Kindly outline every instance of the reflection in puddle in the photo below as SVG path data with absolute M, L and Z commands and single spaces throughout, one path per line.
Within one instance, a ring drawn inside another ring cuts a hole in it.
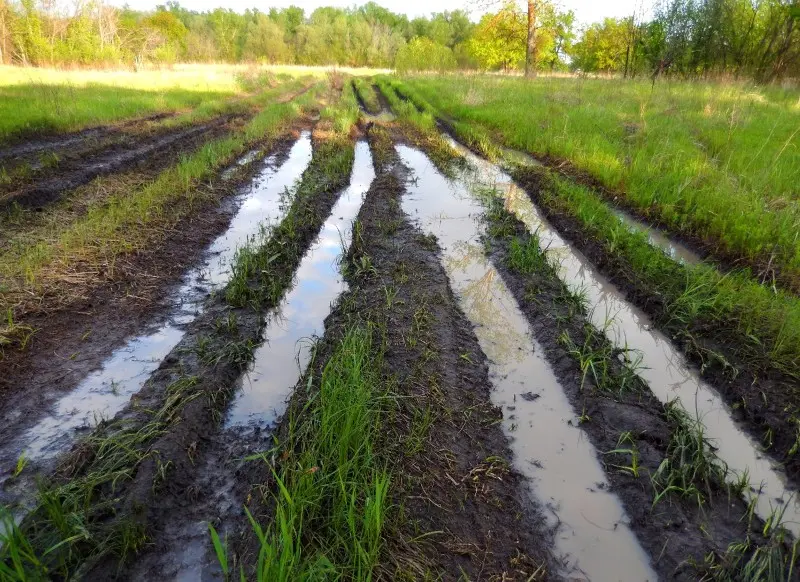
M 349 246 L 353 224 L 374 176 L 369 147 L 365 142 L 358 142 L 350 186 L 341 194 L 315 243 L 303 259 L 295 275 L 295 285 L 275 312 L 271 313 L 265 334 L 266 342 L 256 351 L 253 367 L 242 379 L 242 385 L 228 415 L 226 426 L 269 426 L 277 420 L 285 408 L 286 400 L 309 362 L 312 346 L 312 338 L 321 334 L 332 303 L 348 287 L 339 272 L 339 263 L 343 250 Z
M 683 356 L 662 333 L 652 328 L 652 322 L 646 314 L 626 301 L 618 289 L 594 268 L 582 254 L 565 242 L 543 217 L 527 195 L 504 173 L 490 163 L 459 147 L 459 151 L 471 162 L 476 172 L 473 178 L 485 186 L 492 186 L 505 197 L 507 208 L 525 224 L 530 232 L 538 232 L 542 246 L 550 258 L 560 265 L 559 276 L 572 290 L 584 290 L 592 323 L 599 329 L 603 329 L 611 342 L 618 348 L 634 348 L 641 356 L 641 368 L 636 371 L 648 384 L 654 395 L 664 403 L 679 398 L 690 415 L 701 420 L 706 429 L 706 435 L 717 446 L 716 455 L 738 474 L 748 472 L 751 484 L 761 493 L 756 503 L 756 511 L 765 520 L 775 508 L 786 504 L 785 525 L 797 537 L 800 533 L 800 504 L 787 485 L 782 471 L 760 452 L 760 447 L 736 425 L 728 408 L 715 390 L 700 379 L 696 372 L 688 366 Z
M 567 576 L 579 580 L 582 572 L 594 580 L 656 580 L 647 557 L 628 526 L 625 513 L 617 497 L 606 490 L 607 481 L 594 449 L 577 426 L 576 415 L 505 283 L 485 256 L 481 243 L 483 206 L 473 198 L 465 182 L 448 182 L 419 151 L 399 145 L 397 150 L 405 164 L 413 170 L 415 181 L 410 182 L 402 203 L 405 212 L 419 222 L 424 232 L 436 236 L 442 249 L 443 262 L 453 289 L 465 314 L 473 324 L 481 348 L 490 359 L 490 378 L 493 386 L 492 401 L 505 411 L 504 426 L 510 438 L 517 469 L 531 479 L 534 494 L 548 510 L 547 517 L 553 527 L 557 526 L 557 548 L 569 562 Z M 520 397 L 530 392 L 537 397 Z
M 16 457 L 22 450 L 29 460 L 39 460 L 51 458 L 64 449 L 72 440 L 76 429 L 93 427 L 99 420 L 113 417 L 142 386 L 149 376 L 184 335 L 183 326 L 193 320 L 201 311 L 203 298 L 228 280 L 230 264 L 236 251 L 268 224 L 278 222 L 284 214 L 282 195 L 299 177 L 311 160 L 311 142 L 309 133 L 305 132 L 293 146 L 286 163 L 276 168 L 274 155 L 266 160 L 265 168 L 239 200 L 240 205 L 226 232 L 215 240 L 208 249 L 208 258 L 202 267 L 193 269 L 185 276 L 183 284 L 175 294 L 177 298 L 168 322 L 154 332 L 132 338 L 122 347 L 114 352 L 100 370 L 91 374 L 75 389 L 55 404 L 53 414 L 43 419 L 18 439 L 4 446 L 8 457 Z

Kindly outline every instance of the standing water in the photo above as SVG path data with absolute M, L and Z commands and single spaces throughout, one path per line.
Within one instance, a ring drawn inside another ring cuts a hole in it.
M 532 232 L 537 232 L 547 256 L 559 265 L 559 276 L 572 291 L 584 290 L 592 322 L 598 329 L 604 330 L 610 341 L 619 349 L 632 348 L 641 356 L 641 367 L 636 371 L 648 384 L 654 395 L 664 403 L 679 398 L 688 413 L 704 425 L 706 435 L 716 447 L 716 455 L 735 473 L 749 475 L 750 481 L 757 490 L 756 513 L 765 520 L 779 507 L 785 507 L 784 526 L 796 536 L 800 535 L 800 505 L 794 492 L 788 487 L 782 470 L 760 452 L 760 448 L 734 421 L 729 409 L 717 392 L 700 378 L 666 336 L 653 327 L 650 318 L 643 312 L 625 300 L 623 294 L 609 281 L 578 251 L 565 242 L 521 189 L 507 175 L 492 164 L 459 146 L 459 151 L 470 161 L 480 182 L 493 186 L 505 197 L 508 209 Z
M 311 160 L 311 141 L 309 132 L 304 132 L 292 148 L 286 161 L 278 167 L 275 156 L 269 156 L 262 172 L 239 200 L 239 207 L 226 232 L 216 239 L 208 249 L 208 261 L 187 273 L 167 322 L 154 331 L 129 339 L 125 345 L 112 353 L 101 369 L 87 376 L 78 387 L 56 403 L 52 415 L 46 417 L 15 440 L 3 445 L 2 457 L 12 459 L 23 453 L 27 459 L 36 461 L 51 458 L 66 448 L 75 436 L 75 430 L 93 426 L 100 420 L 110 418 L 125 405 L 183 336 L 184 326 L 196 317 L 202 308 L 202 298 L 226 282 L 230 275 L 230 264 L 236 251 L 268 224 L 278 222 L 285 213 L 282 196 L 301 175 Z
M 549 510 L 547 516 L 552 526 L 557 528 L 557 548 L 567 563 L 566 575 L 572 578 L 581 573 L 593 580 L 656 580 L 648 558 L 627 524 L 627 517 L 618 498 L 607 490 L 607 481 L 594 449 L 577 424 L 576 415 L 511 293 L 496 270 L 485 256 L 481 243 L 483 206 L 472 196 L 466 181 L 448 182 L 421 152 L 404 146 L 397 146 L 401 159 L 413 171 L 416 180 L 410 184 L 402 205 L 406 213 L 418 220 L 424 232 L 436 236 L 442 249 L 443 262 L 452 287 L 467 318 L 473 323 L 481 348 L 489 358 L 493 402 L 505 410 L 513 409 L 513 416 L 504 415 L 504 427 L 509 435 L 517 469 L 531 479 L 534 494 Z
M 242 387 L 228 415 L 227 427 L 252 426 L 265 427 L 275 422 L 285 409 L 286 400 L 310 360 L 313 345 L 312 338 L 323 332 L 325 319 L 330 312 L 331 303 L 348 288 L 339 271 L 339 263 L 343 252 L 348 248 L 352 235 L 352 226 L 375 175 L 373 170 L 369 148 L 366 142 L 358 142 L 350 185 L 340 196 L 315 243 L 303 259 L 295 275 L 296 283 L 277 310 L 271 314 L 265 334 L 266 342 L 256 351 L 252 368 L 242 379 Z

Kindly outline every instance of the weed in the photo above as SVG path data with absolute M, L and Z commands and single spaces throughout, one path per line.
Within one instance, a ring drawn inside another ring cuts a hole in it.
M 369 580 L 377 564 L 388 507 L 386 498 L 391 476 L 377 460 L 374 450 L 383 412 L 388 403 L 387 395 L 376 390 L 381 384 L 378 374 L 382 355 L 374 353 L 372 328 L 356 327 L 348 330 L 325 366 L 317 383 L 310 377 L 308 383 L 308 398 L 303 407 L 289 410 L 289 434 L 281 449 L 292 452 L 290 459 L 276 466 L 265 456 L 277 484 L 273 499 L 275 506 L 274 519 L 263 528 L 248 510 L 247 514 L 260 546 L 257 568 L 257 580 L 284 581 L 301 579 L 338 578 Z
M 603 454 L 608 455 L 629 455 L 631 464 L 627 465 L 610 464 L 610 466 L 618 469 L 638 479 L 640 473 L 639 458 L 639 453 L 635 438 L 629 430 L 620 434 L 616 448 Z
M 665 415 L 672 429 L 667 449 L 667 456 L 650 478 L 656 492 L 653 504 L 654 506 L 672 493 L 694 501 L 699 507 L 710 499 L 714 490 L 725 485 L 729 472 L 728 467 L 715 456 L 712 447 L 705 435 L 705 428 L 702 422 L 692 419 L 676 400 L 665 405 Z

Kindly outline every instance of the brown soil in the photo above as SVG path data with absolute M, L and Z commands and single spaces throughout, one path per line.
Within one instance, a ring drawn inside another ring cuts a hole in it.
M 746 505 L 739 497 L 731 497 L 717 485 L 709 502 L 699 508 L 695 502 L 671 495 L 653 507 L 655 492 L 650 477 L 667 456 L 667 447 L 672 428 L 666 420 L 663 405 L 652 395 L 644 382 L 639 381 L 636 388 L 615 396 L 598 390 L 589 379 L 581 386 L 582 370 L 558 339 L 566 331 L 577 346 L 587 343 L 587 318 L 563 298 L 569 296 L 565 286 L 555 275 L 532 274 L 524 275 L 508 267 L 506 259 L 512 236 L 490 237 L 493 261 L 521 308 L 573 407 L 590 419 L 581 425 L 598 452 L 636 446 L 639 454 L 639 476 L 620 468 L 632 465 L 630 454 L 601 455 L 612 489 L 623 501 L 632 529 L 650 556 L 656 572 L 666 580 L 695 580 L 700 576 L 692 564 L 701 564 L 709 553 L 723 554 L 730 543 L 744 540 L 747 536 Z M 531 238 L 523 224 L 506 212 L 505 224 L 512 225 L 515 237 L 526 242 Z M 619 443 L 620 434 L 631 430 L 636 443 Z M 615 373 L 621 373 L 621 365 L 613 359 Z
M 3 148 L 0 152 L 0 165 L 10 168 L 21 162 L 37 160 L 39 155 L 43 153 L 60 153 L 88 141 L 100 141 L 154 122 L 158 122 L 177 115 L 177 111 L 172 113 L 159 113 L 141 118 L 127 120 L 119 123 L 87 128 L 83 130 L 35 138 L 30 136 L 20 137 L 18 143 Z
M 247 345 L 251 350 L 261 342 L 266 311 L 277 306 L 269 302 L 238 308 L 229 307 L 221 293 L 209 299 L 203 313 L 190 324 L 184 337 L 165 359 L 125 410 L 116 416 L 116 420 L 126 420 L 137 426 L 152 418 L 148 411 L 162 407 L 172 383 L 182 378 L 194 377 L 199 380 L 192 389 L 201 395 L 181 408 L 180 419 L 170 430 L 146 446 L 153 453 L 137 467 L 132 481 L 122 485 L 122 492 L 117 492 L 120 514 L 146 528 L 150 542 L 143 557 L 119 570 L 116 557 L 110 557 L 93 566 L 91 575 L 103 579 L 116 576 L 123 578 L 161 579 L 177 563 L 163 549 L 176 547 L 174 536 L 185 536 L 186 544 L 198 537 L 197 521 L 192 521 L 191 515 L 202 521 L 229 518 L 231 513 L 241 514 L 241 504 L 230 501 L 225 504 L 225 512 L 219 504 L 220 498 L 232 499 L 231 484 L 214 460 L 225 461 L 250 443 L 245 435 L 231 437 L 219 431 L 220 418 L 249 359 L 230 357 L 208 361 L 199 356 L 198 343 L 204 342 L 204 352 L 219 354 L 232 344 Z M 300 201 L 316 219 L 302 223 L 297 231 L 295 251 L 272 263 L 271 277 L 289 282 L 302 257 L 313 242 L 346 183 L 329 179 L 308 199 Z M 224 331 L 216 323 L 234 317 L 237 323 L 235 331 Z M 169 467 L 168 477 L 162 480 L 158 477 L 160 468 Z M 206 541 L 207 530 L 203 524 L 199 536 Z M 255 434 L 260 450 L 267 445 Z M 71 456 L 83 457 L 84 452 L 77 449 Z M 273 241 L 276 249 L 287 241 Z M 204 561 L 201 551 L 196 560 Z
M 707 330 L 696 329 L 691 343 L 674 338 L 688 358 L 699 369 L 704 380 L 716 388 L 731 407 L 735 416 L 757 442 L 761 442 L 768 430 L 772 430 L 773 438 L 772 445 L 766 452 L 784 465 L 788 477 L 795 486 L 800 486 L 800 457 L 788 454 L 796 442 L 797 426 L 792 420 L 790 411 L 795 410 L 800 399 L 796 385 L 789 379 L 772 372 L 766 373 L 739 359 L 721 344 L 721 340 Z M 546 217 L 565 239 L 569 241 L 606 275 L 625 294 L 628 300 L 646 312 L 668 337 L 674 336 L 666 322 L 670 321 L 669 313 L 665 311 L 664 302 L 657 289 L 652 288 L 632 275 L 633 271 L 624 259 L 618 254 L 608 252 L 603 244 L 586 232 L 581 223 L 573 217 L 555 212 L 543 204 L 539 196 L 539 183 L 535 173 L 527 173 L 522 169 L 515 174 L 518 183 L 541 209 Z M 705 357 L 706 353 L 724 353 L 730 362 L 740 371 L 734 378 L 719 360 Z
M 392 515 L 378 574 L 381 579 L 422 579 L 427 575 L 455 581 L 462 572 L 471 579 L 514 580 L 543 579 L 553 563 L 549 553 L 552 538 L 537 507 L 532 503 L 525 480 L 511 468 L 511 453 L 499 422 L 502 412 L 491 404 L 487 364 L 470 325 L 458 308 L 434 244 L 410 223 L 400 208 L 407 170 L 399 164 L 389 141 L 371 131 L 370 138 L 377 174 L 360 212 L 361 236 L 350 249 L 348 264 L 361 264 L 361 256 L 368 256 L 374 272 L 359 277 L 352 268 L 346 276 L 351 287 L 326 322 L 326 334 L 318 346 L 314 375 L 316 379 L 345 330 L 357 322 L 373 321 L 385 330 L 384 381 L 396 389 L 400 408 L 385 428 L 385 440 L 379 449 L 393 476 L 392 493 L 394 507 L 403 507 L 402 516 Z M 272 512 L 269 493 L 276 485 L 262 462 L 250 469 L 250 482 L 257 484 L 252 491 L 240 493 L 240 498 L 253 498 L 251 509 L 262 523 L 270 523 Z M 428 410 L 433 420 L 419 450 L 412 449 L 412 419 Z M 245 524 L 238 539 L 239 560 L 252 566 L 256 550 L 249 526 Z M 290 410 L 299 411 L 308 396 L 302 379 L 290 403 Z M 385 285 L 398 291 L 390 309 L 386 305 Z M 284 421 L 276 431 L 280 443 L 288 425 Z M 410 540 L 427 532 L 431 534 L 422 543 Z M 419 342 L 406 341 L 416 328 Z M 467 353 L 471 361 L 460 356 Z

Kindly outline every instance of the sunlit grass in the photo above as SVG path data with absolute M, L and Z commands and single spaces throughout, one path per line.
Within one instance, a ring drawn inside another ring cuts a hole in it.
M 472 76 L 424 77 L 408 79 L 406 83 L 439 110 L 461 121 L 476 123 L 497 134 L 506 145 L 536 154 L 564 158 L 601 181 L 604 185 L 622 193 L 625 201 L 645 215 L 679 232 L 700 237 L 727 253 L 742 257 L 758 264 L 770 264 L 785 272 L 791 281 L 800 281 L 800 203 L 800 115 L 797 91 L 749 86 L 745 84 L 658 83 L 654 88 L 647 82 L 550 78 L 532 82 L 512 78 Z
M 30 134 L 60 132 L 156 113 L 196 109 L 223 109 L 231 107 L 230 100 L 260 91 L 258 80 L 264 78 L 311 76 L 324 78 L 324 71 L 298 67 L 262 67 L 207 65 L 185 65 L 172 68 L 134 71 L 130 70 L 65 70 L 0 66 L 0 143 L 19 140 Z

